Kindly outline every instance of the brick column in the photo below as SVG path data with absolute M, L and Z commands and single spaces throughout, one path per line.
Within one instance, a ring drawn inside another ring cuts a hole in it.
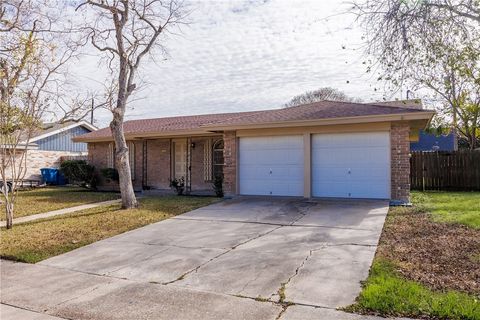
M 398 203 L 408 203 L 410 195 L 410 149 L 409 134 L 410 128 L 408 123 L 392 123 L 390 134 L 391 146 L 391 200 Z
M 236 170 L 237 164 L 237 146 L 236 131 L 225 131 L 223 135 L 224 143 L 224 166 L 223 170 L 224 180 L 223 187 L 225 195 L 230 196 L 235 195 L 236 193 L 237 174 Z

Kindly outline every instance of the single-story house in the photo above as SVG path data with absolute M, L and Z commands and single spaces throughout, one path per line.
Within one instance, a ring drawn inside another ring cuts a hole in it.
M 28 154 L 27 159 L 27 166 L 24 179 L 27 180 L 41 181 L 41 177 L 40 168 L 54 168 L 59 167 L 62 159 L 69 158 L 86 157 L 88 151 L 87 144 L 83 142 L 75 142 L 71 139 L 77 136 L 89 133 L 99 129 L 86 121 L 75 122 L 71 121 L 62 124 L 56 123 L 45 123 L 33 133 L 27 145 L 26 141 L 20 143 L 18 149 L 20 151 L 27 150 Z
M 129 147 L 133 183 L 136 190 L 148 188 L 169 189 L 169 179 L 184 177 L 187 191 L 211 190 L 214 175 L 222 173 L 224 178 L 224 191 L 226 195 L 256 195 L 387 199 L 403 202 L 409 201 L 410 141 L 417 141 L 419 130 L 424 129 L 435 112 L 408 106 L 396 106 L 343 102 L 323 101 L 317 103 L 271 110 L 172 117 L 126 121 L 124 125 L 125 134 Z M 89 160 L 97 168 L 114 167 L 114 145 L 109 127 L 83 135 L 75 137 L 74 141 L 88 143 Z

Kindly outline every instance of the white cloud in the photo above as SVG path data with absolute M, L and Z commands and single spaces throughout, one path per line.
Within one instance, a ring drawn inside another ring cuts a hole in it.
M 180 36 L 171 35 L 165 42 L 169 55 L 166 61 L 161 58 L 143 65 L 142 77 L 149 85 L 136 95 L 140 99 L 131 103 L 134 108 L 128 112 L 127 118 L 146 118 L 176 115 L 239 111 L 280 107 L 292 97 L 305 91 L 327 86 L 335 87 L 354 97 L 359 97 L 366 101 L 381 99 L 383 94 L 374 92 L 375 81 L 365 74 L 362 51 L 357 49 L 361 43 L 361 31 L 353 25 L 353 16 L 340 13 L 348 8 L 338 0 L 305 1 L 279 0 L 251 1 L 198 1 L 192 3 L 191 25 L 183 28 Z M 77 70 L 88 86 L 89 79 L 102 80 L 102 74 L 94 57 L 83 58 Z M 109 116 L 106 112 L 97 115 L 102 125 L 107 123 Z

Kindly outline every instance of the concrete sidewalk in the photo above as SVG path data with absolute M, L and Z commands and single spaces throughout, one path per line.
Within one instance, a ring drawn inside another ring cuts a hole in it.
M 117 199 L 115 200 L 111 200 L 100 202 L 82 205 L 68 208 L 61 209 L 39 214 L 31 215 L 13 219 L 13 223 L 14 225 L 18 224 L 32 221 L 51 217 L 75 212 L 93 208 L 120 203 L 122 199 Z M 0 221 L 0 227 L 6 227 L 6 221 Z
M 217 320 L 273 320 L 277 319 L 286 320 L 324 319 L 335 320 L 380 320 L 385 318 L 344 313 L 333 308 L 326 308 L 298 305 L 291 305 L 287 309 L 276 303 L 258 301 L 250 298 L 209 292 L 155 283 L 128 280 L 111 277 L 101 276 L 40 265 L 33 265 L 0 260 L 1 268 L 1 291 L 0 320 L 50 320 L 73 319 L 118 320 L 143 319 L 168 320 L 196 320 L 200 319 Z

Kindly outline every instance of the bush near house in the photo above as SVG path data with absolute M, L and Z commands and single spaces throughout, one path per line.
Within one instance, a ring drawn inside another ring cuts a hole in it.
M 76 184 L 82 187 L 96 189 L 97 178 L 95 172 L 94 166 L 90 165 L 84 160 L 64 160 L 60 166 L 60 170 L 63 174 L 68 180 L 70 184 Z
M 480 320 L 480 246 L 480 192 L 424 192 L 414 192 L 412 196 L 413 208 L 398 207 L 390 209 L 370 273 L 356 304 L 347 308 L 347 310 L 361 313 L 412 317 L 426 319 L 461 319 Z

